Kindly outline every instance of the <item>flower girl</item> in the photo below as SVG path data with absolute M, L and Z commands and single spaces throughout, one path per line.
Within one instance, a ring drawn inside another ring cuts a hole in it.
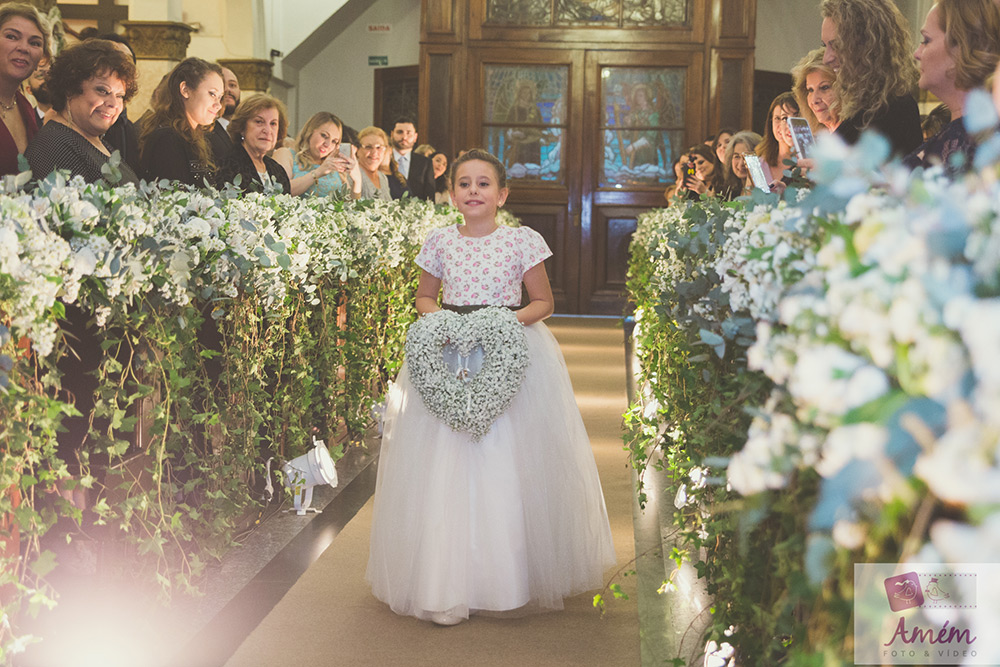
M 453 164 L 452 195 L 465 223 L 432 231 L 415 261 L 423 269 L 415 303 L 421 316 L 408 333 L 406 359 L 388 396 L 376 487 L 367 578 L 375 595 L 396 613 L 455 626 L 477 611 L 562 609 L 564 597 L 602 587 L 604 570 L 615 563 L 611 533 L 594 458 L 558 344 L 541 321 L 553 313 L 553 298 L 543 261 L 552 254 L 542 237 L 532 229 L 497 226 L 495 217 L 508 195 L 505 168 L 492 154 L 472 149 Z M 531 301 L 520 310 L 522 281 Z M 443 287 L 444 311 L 437 305 Z

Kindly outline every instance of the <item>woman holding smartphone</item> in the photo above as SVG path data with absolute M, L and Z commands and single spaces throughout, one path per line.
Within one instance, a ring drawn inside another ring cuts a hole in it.
M 790 91 L 779 95 L 773 100 L 770 106 L 768 116 L 769 121 L 766 126 L 762 141 L 757 146 L 756 153 L 760 158 L 765 177 L 769 185 L 774 186 L 777 182 L 781 182 L 785 168 L 785 161 L 793 159 L 794 153 L 792 134 L 787 119 L 794 116 L 799 116 L 800 109 L 795 97 Z
M 274 160 L 284 168 L 290 180 L 290 194 L 295 195 L 328 196 L 348 193 L 355 198 L 360 198 L 361 184 L 360 173 L 350 144 L 342 143 L 343 124 L 337 116 L 328 112 L 318 112 L 307 121 L 296 138 L 294 151 L 284 147 L 277 149 L 274 153 Z
M 677 194 L 686 196 L 691 199 L 698 199 L 702 194 L 714 195 L 722 189 L 723 181 L 722 167 L 716 154 L 710 146 L 699 144 L 688 149 L 685 153 L 686 158 L 682 181 Z

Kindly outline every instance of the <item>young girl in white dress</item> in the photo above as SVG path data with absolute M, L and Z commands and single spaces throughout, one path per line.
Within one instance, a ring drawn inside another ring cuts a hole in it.
M 442 289 L 446 306 L 519 306 L 524 283 L 531 303 L 515 312 L 527 336 L 529 359 L 522 385 L 506 410 L 480 440 L 454 430 L 429 412 L 410 380 L 406 361 L 388 395 L 375 495 L 369 561 L 366 575 L 375 595 L 397 613 L 452 626 L 478 611 L 562 609 L 563 598 L 602 587 L 605 570 L 616 563 L 611 534 L 595 462 L 559 346 L 543 322 L 553 311 L 553 298 L 543 261 L 552 254 L 542 237 L 529 227 L 498 227 L 494 217 L 508 195 L 504 167 L 492 154 L 476 149 L 457 159 L 453 167 L 453 197 L 465 223 L 432 231 L 416 260 L 422 271 L 415 304 L 421 316 L 439 310 L 438 296 Z

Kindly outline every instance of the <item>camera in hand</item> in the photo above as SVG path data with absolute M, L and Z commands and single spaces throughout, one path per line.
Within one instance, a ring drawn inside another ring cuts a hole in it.
M 692 154 L 689 158 L 685 168 L 685 175 L 683 181 L 684 188 L 687 190 L 687 199 L 697 200 L 700 196 L 699 193 L 692 189 L 696 183 L 697 179 L 697 166 Z

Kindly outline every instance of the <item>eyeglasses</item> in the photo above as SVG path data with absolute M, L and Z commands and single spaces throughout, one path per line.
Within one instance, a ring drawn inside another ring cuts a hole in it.
M 386 149 L 386 145 L 363 145 L 361 148 L 366 151 L 371 152 L 378 152 Z

